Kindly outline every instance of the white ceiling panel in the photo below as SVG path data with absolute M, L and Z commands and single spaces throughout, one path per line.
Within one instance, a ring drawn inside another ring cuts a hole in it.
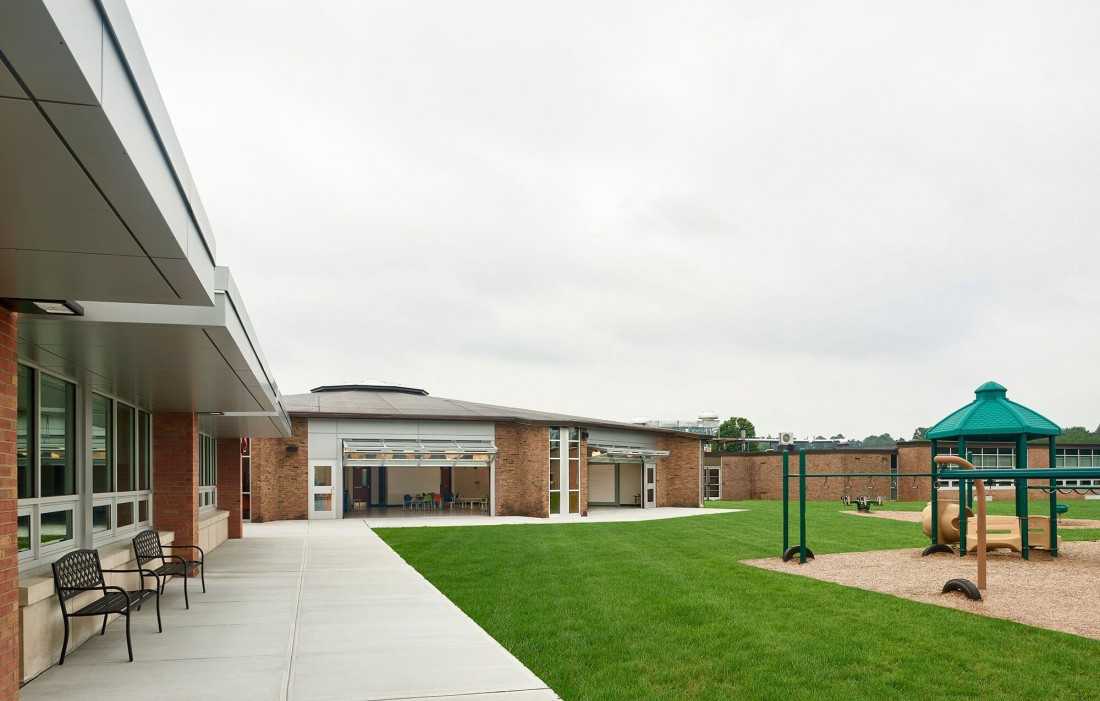
M 17 82 L 5 65 L 0 62 L 0 97 L 19 98 L 26 98 L 26 94 L 19 86 Z

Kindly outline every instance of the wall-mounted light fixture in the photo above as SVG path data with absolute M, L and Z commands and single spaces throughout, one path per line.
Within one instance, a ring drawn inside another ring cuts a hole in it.
M 285 446 L 285 453 L 295 453 L 299 451 L 299 446 L 296 444 L 290 444 Z
M 19 299 L 14 301 L 15 311 L 24 314 L 71 316 L 84 316 L 84 309 L 79 303 L 69 300 L 47 300 Z

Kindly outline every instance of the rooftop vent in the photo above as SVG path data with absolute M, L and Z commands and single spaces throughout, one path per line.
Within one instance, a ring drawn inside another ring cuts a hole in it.
M 310 390 L 313 393 L 342 392 L 385 392 L 409 394 L 423 396 L 428 396 L 428 391 L 421 389 L 385 384 L 344 384 L 338 385 L 319 386 Z

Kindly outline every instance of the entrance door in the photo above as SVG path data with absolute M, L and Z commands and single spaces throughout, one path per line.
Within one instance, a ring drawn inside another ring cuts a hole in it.
M 644 462 L 642 468 L 643 491 L 642 498 L 642 506 L 645 508 L 655 508 L 656 478 L 656 462 Z
M 334 479 L 336 471 L 336 463 L 332 461 L 309 461 L 309 491 L 308 500 L 309 504 L 308 515 L 310 519 L 330 519 L 336 516 L 336 504 Z
M 711 467 L 705 468 L 705 498 L 709 500 L 717 500 L 721 499 L 721 467 Z

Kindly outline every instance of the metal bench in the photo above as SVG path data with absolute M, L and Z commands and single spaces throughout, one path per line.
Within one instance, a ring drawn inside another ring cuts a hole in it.
M 155 530 L 145 530 L 132 539 L 137 561 L 140 567 L 151 561 L 159 560 L 161 564 L 152 569 L 162 579 L 159 590 L 163 591 L 169 577 L 182 576 L 185 601 L 185 608 L 189 609 L 189 604 L 187 584 L 189 578 L 198 573 L 201 577 L 203 593 L 206 593 L 204 562 L 204 551 L 195 545 L 171 545 L 165 546 L 161 544 L 159 532 Z M 198 552 L 198 560 L 187 559 L 181 555 L 163 553 L 165 549 L 170 550 L 190 549 Z
M 108 616 L 114 613 L 126 616 L 126 638 L 129 661 L 134 661 L 130 631 L 130 610 L 140 610 L 142 602 L 151 597 L 156 597 L 158 632 L 163 632 L 160 611 L 160 579 L 153 571 L 146 569 L 121 569 L 103 570 L 97 550 L 85 549 L 67 554 L 52 564 L 55 587 L 63 614 L 64 636 L 59 665 L 64 664 L 70 633 L 69 617 L 103 616 L 101 635 L 105 633 Z M 135 591 L 128 591 L 122 587 L 105 585 L 103 573 L 137 573 L 141 575 L 141 588 Z M 68 609 L 65 603 L 83 592 L 101 591 L 101 596 L 73 611 Z M 153 577 L 158 585 L 153 589 L 144 589 L 144 580 L 146 575 Z

